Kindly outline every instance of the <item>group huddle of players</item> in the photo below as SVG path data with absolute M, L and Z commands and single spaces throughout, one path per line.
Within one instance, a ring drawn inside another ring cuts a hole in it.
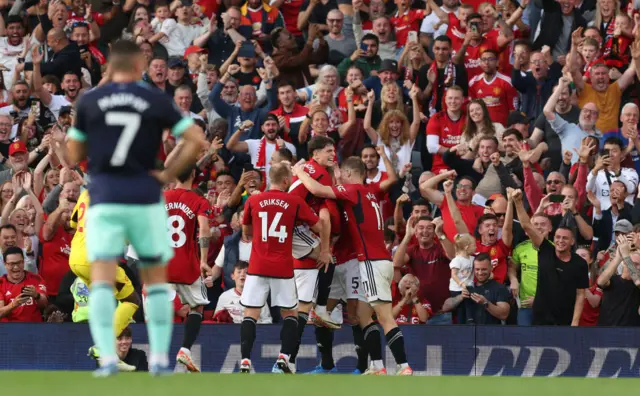
M 114 339 L 127 325 L 140 304 L 140 299 L 118 263 L 125 245 L 130 244 L 139 259 L 146 296 L 145 309 L 150 348 L 149 365 L 151 375 L 170 374 L 168 353 L 171 342 L 173 306 L 169 299 L 169 283 L 173 283 L 182 301 L 191 307 L 186 323 L 182 346 L 176 360 L 192 372 L 200 371 L 192 359 L 190 350 L 198 336 L 204 306 L 208 304 L 204 276 L 213 272 L 206 262 L 210 235 L 207 218 L 208 202 L 191 189 L 195 175 L 194 164 L 200 150 L 207 145 L 201 129 L 172 105 L 170 98 L 139 82 L 145 65 L 144 57 L 135 43 L 120 41 L 113 44 L 107 75 L 108 83 L 87 93 L 77 105 L 76 124 L 69 131 L 65 156 L 70 163 L 76 163 L 88 157 L 91 182 L 76 205 L 71 219 L 77 230 L 71 247 L 70 268 L 91 287 L 89 325 L 95 345 L 91 350 L 101 363 L 94 376 L 105 377 L 130 368 L 117 357 Z M 241 327 L 241 372 L 252 372 L 250 356 L 256 334 L 256 322 L 269 295 L 273 306 L 280 307 L 282 314 L 281 349 L 273 372 L 295 373 L 295 360 L 306 323 L 313 307 L 323 356 L 323 362 L 330 360 L 331 367 L 322 366 L 319 370 L 332 371 L 331 347 L 333 322 L 329 314 L 338 301 L 347 301 L 347 311 L 359 357 L 358 372 L 371 375 L 387 374 L 382 359 L 380 324 L 398 366 L 396 374 L 412 375 L 406 358 L 403 336 L 392 315 L 391 292 L 393 265 L 383 238 L 384 222 L 378 196 L 390 186 L 383 183 L 365 184 L 365 164 L 357 157 L 346 158 L 338 171 L 334 141 L 318 135 L 309 142 L 310 161 L 293 166 L 286 161 L 270 166 L 268 190 L 248 198 L 244 206 L 243 233 L 252 239 L 251 255 L 241 302 L 244 308 L 244 317 Z M 181 141 L 170 164 L 161 172 L 154 171 L 154 156 L 166 128 Z M 178 180 L 175 188 L 162 193 L 162 185 Z M 381 149 L 380 154 L 388 169 L 393 166 Z M 113 297 L 114 291 L 120 303 L 117 308 Z

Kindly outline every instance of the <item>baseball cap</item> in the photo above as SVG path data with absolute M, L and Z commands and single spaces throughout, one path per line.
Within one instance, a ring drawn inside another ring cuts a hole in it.
M 199 53 L 206 52 L 206 50 L 198 46 L 192 45 L 194 46 L 190 46 L 185 50 L 184 54 L 184 58 L 188 58 L 186 57 L 188 56 L 195 53 Z
M 21 141 L 16 141 L 12 143 L 11 144 L 9 150 L 9 156 L 12 156 L 17 153 L 27 153 L 28 151 L 26 145 Z
M 496 194 L 492 194 L 487 200 L 486 199 L 485 206 L 490 206 L 493 202 L 494 201 L 499 198 L 503 197 L 503 195 L 498 193 L 494 193 Z
M 63 115 L 64 114 L 70 114 L 72 110 L 72 106 L 62 106 L 59 111 L 59 116 Z
M 379 68 L 378 72 L 388 71 L 397 72 L 398 70 L 398 62 L 392 59 L 386 59 L 381 62 L 380 70 Z
M 170 69 L 178 67 L 185 67 L 183 59 L 179 57 L 175 56 L 169 58 L 167 63 L 168 65 L 169 70 Z
M 513 111 L 509 113 L 507 123 L 507 127 L 509 127 L 515 124 L 526 124 L 530 123 L 531 119 L 523 112 L 519 111 Z
M 624 219 L 620 220 L 618 220 L 615 224 L 613 230 L 614 232 L 629 233 L 633 232 L 633 225 L 628 220 Z
M 274 114 L 270 113 L 265 117 L 263 124 L 267 121 L 272 120 L 276 122 L 277 123 L 279 123 L 278 117 Z
M 246 41 L 242 43 L 238 52 L 237 57 L 252 58 L 256 56 L 255 48 L 253 44 L 253 43 Z

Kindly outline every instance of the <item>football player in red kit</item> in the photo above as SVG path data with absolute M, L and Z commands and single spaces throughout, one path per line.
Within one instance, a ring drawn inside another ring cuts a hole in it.
M 179 175 L 175 189 L 164 191 L 165 206 L 168 214 L 167 226 L 171 245 L 174 249 L 174 257 L 168 262 L 168 282 L 175 284 L 177 292 L 182 302 L 189 305 L 190 311 L 186 319 L 182 344 L 175 361 L 184 365 L 189 372 L 201 372 L 192 359 L 190 350 L 198 336 L 203 316 L 203 307 L 209 304 L 204 279 L 211 270 L 207 263 L 210 235 L 208 220 L 209 203 L 206 199 L 191 190 L 197 171 L 192 168 Z
M 398 365 L 397 375 L 412 375 L 412 371 L 407 362 L 404 346 L 404 338 L 392 315 L 392 306 L 391 285 L 393 278 L 393 265 L 384 241 L 384 222 L 376 196 L 379 192 L 379 187 L 372 185 L 364 185 L 366 169 L 361 159 L 356 156 L 345 159 L 341 167 L 341 184 L 331 187 L 322 185 L 305 173 L 300 165 L 294 166 L 294 172 L 304 184 L 310 192 L 317 196 L 337 200 L 343 203 L 346 211 L 349 233 L 357 251 L 360 270 L 360 277 L 369 305 L 357 312 L 365 335 L 365 341 L 372 358 L 372 364 L 365 374 L 372 375 L 386 375 L 386 370 L 383 366 L 379 332 L 372 318 L 373 310 L 385 332 L 387 343 Z
M 325 200 L 310 193 L 302 183 L 294 176 L 293 183 L 288 192 L 302 197 L 320 217 L 323 225 L 320 238 L 310 232 L 306 225 L 297 225 L 294 231 L 293 242 L 293 255 L 296 267 L 295 276 L 300 304 L 298 314 L 300 338 L 304 329 L 301 325 L 307 323 L 309 312 L 313 304 L 313 297 L 317 295 L 317 299 L 313 318 L 315 323 L 332 328 L 339 328 L 338 324 L 333 321 L 327 313 L 326 306 L 334 268 L 334 264 L 330 263 L 331 259 L 330 246 L 331 225 L 328 213 L 322 214 L 321 207 Z M 317 135 L 308 142 L 308 149 L 311 160 L 304 164 L 303 171 L 315 180 L 326 186 L 333 186 L 333 180 L 328 168 L 335 166 L 335 144 L 332 139 Z M 325 266 L 325 271 L 319 271 L 316 266 L 315 260 L 321 266 Z M 323 252 L 319 248 L 320 241 L 327 248 Z
M 240 303 L 245 307 L 244 316 L 241 326 L 241 353 L 240 372 L 247 373 L 251 371 L 250 355 L 256 335 L 256 322 L 270 292 L 272 305 L 280 307 L 283 320 L 281 335 L 282 345 L 276 364 L 285 373 L 291 373 L 289 358 L 297 343 L 297 329 L 298 323 L 297 314 L 298 298 L 295 285 L 292 254 L 294 227 L 297 223 L 307 224 L 315 233 L 320 233 L 322 227 L 318 217 L 302 198 L 294 194 L 286 193 L 292 183 L 290 163 L 284 161 L 271 167 L 269 173 L 270 189 L 262 194 L 250 196 L 246 202 L 243 220 L 243 234 L 252 236 L 252 248 L 246 280 Z M 321 250 L 327 247 L 320 245 Z

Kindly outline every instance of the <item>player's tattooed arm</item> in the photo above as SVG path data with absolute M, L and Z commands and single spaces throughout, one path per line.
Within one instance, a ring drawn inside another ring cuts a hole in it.
M 632 280 L 638 285 L 640 284 L 640 272 L 637 268 L 635 263 L 633 261 L 630 256 L 628 256 L 623 259 L 623 263 L 624 263 L 628 270 Z

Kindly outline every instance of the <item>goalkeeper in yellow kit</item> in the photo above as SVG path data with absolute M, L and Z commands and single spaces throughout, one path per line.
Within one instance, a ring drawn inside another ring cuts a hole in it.
M 77 229 L 71 243 L 71 249 L 69 261 L 70 269 L 84 282 L 89 286 L 91 283 L 91 266 L 87 256 L 87 252 L 85 239 L 86 227 L 86 216 L 89 205 L 89 199 L 88 190 L 85 189 L 80 195 L 72 213 L 70 220 L 71 227 Z M 129 324 L 133 316 L 139 307 L 141 302 L 140 296 L 134 289 L 132 282 L 121 267 L 117 267 L 114 295 L 119 302 L 119 304 L 115 312 L 114 329 L 117 338 Z M 134 371 L 135 367 L 120 361 L 118 367 L 120 371 Z M 94 347 L 89 348 L 89 355 L 96 360 L 99 356 L 99 351 Z

